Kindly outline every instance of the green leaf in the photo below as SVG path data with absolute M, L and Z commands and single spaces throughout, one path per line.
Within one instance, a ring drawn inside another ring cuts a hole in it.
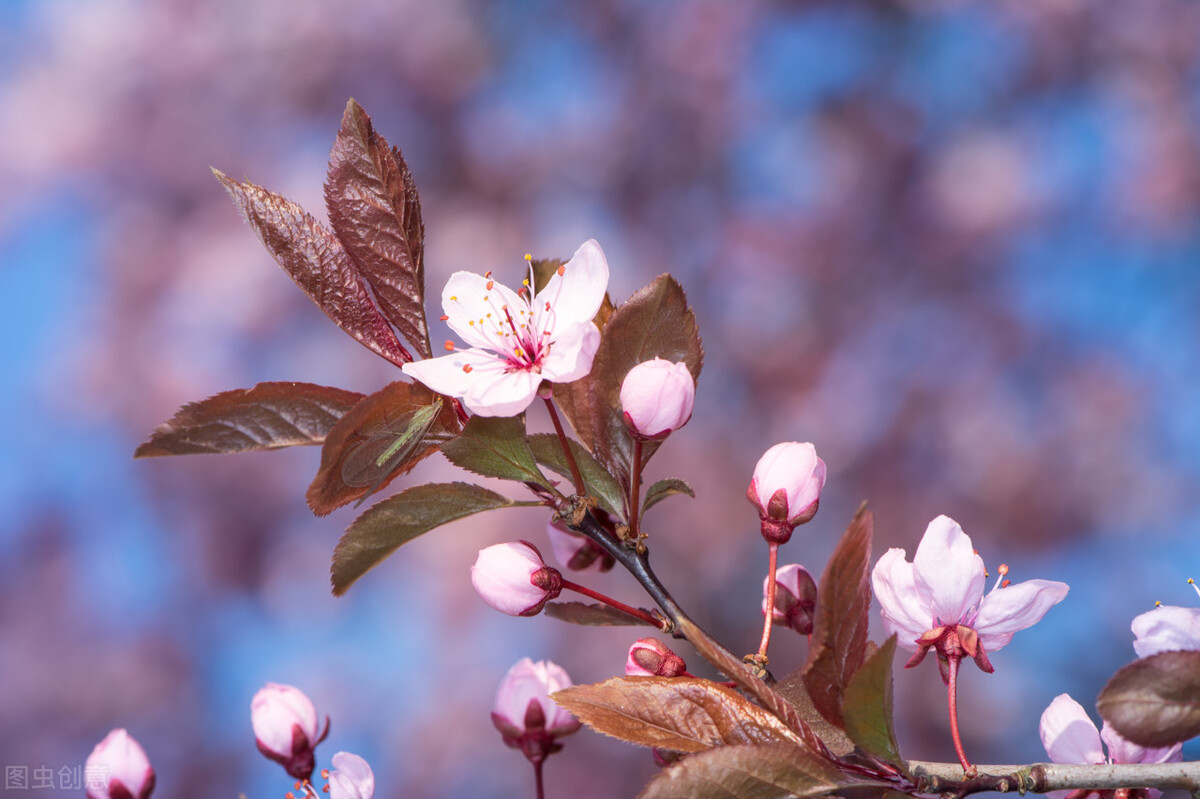
M 685 361 L 693 377 L 698 379 L 703 361 L 703 351 L 694 314 L 681 287 L 670 275 L 662 275 L 615 310 L 602 330 L 601 340 L 589 375 L 573 383 L 555 385 L 555 400 L 572 425 L 581 443 L 596 455 L 621 485 L 629 484 L 633 454 L 633 441 L 625 424 L 619 400 L 620 387 L 625 376 L 636 364 L 658 357 L 674 362 Z M 644 442 L 642 450 L 643 466 L 658 448 L 661 442 Z
M 644 621 L 610 606 L 601 604 L 589 604 L 571 601 L 549 602 L 544 607 L 544 615 L 569 623 L 585 626 L 626 626 L 649 625 Z
M 411 361 L 412 357 L 401 344 L 395 333 L 370 296 L 367 284 L 354 261 L 336 236 L 294 202 L 254 184 L 234 180 L 214 168 L 213 173 L 228 191 L 240 212 L 278 263 L 321 310 L 342 329 L 366 347 L 397 366 Z
M 1200 735 L 1200 651 L 1173 651 L 1159 653 L 1136 661 L 1120 669 L 1109 681 L 1098 696 L 1097 706 L 1100 713 L 1125 739 L 1144 747 L 1163 748 Z
M 878 784 L 843 774 L 826 762 L 800 747 L 783 743 L 761 745 L 724 746 L 684 758 L 652 779 L 639 795 L 639 799 L 806 799 L 828 796 L 845 787 L 864 787 Z
M 847 734 L 863 751 L 889 763 L 900 764 L 901 760 L 896 742 L 893 721 L 893 662 L 896 649 L 897 637 L 894 633 L 878 650 L 868 657 L 846 686 L 842 710 Z
M 873 529 L 873 516 L 864 503 L 840 540 L 819 582 L 811 648 L 802 675 L 806 689 L 818 711 L 834 726 L 844 728 L 842 708 L 846 686 L 863 663 L 866 653 L 871 596 L 869 574 Z
M 424 233 L 419 199 L 413 177 L 402 157 L 374 129 L 369 116 L 353 98 L 347 104 L 340 129 L 331 152 L 325 194 L 331 227 L 369 284 L 384 316 L 426 359 L 432 355 L 425 314 L 423 249 Z
M 549 488 L 549 483 L 539 470 L 525 432 L 525 418 L 523 414 L 513 417 L 494 417 L 474 416 L 469 421 L 458 438 L 442 445 L 442 450 L 451 463 L 481 476 L 535 483 Z
M 601 508 L 624 520 L 626 515 L 621 512 L 624 508 L 625 496 L 619 484 L 589 452 L 573 439 L 568 439 L 571 450 L 589 493 L 597 499 Z M 530 435 L 527 440 L 536 462 L 569 479 L 572 475 L 557 434 L 542 433 Z
M 265 382 L 248 389 L 231 390 L 184 406 L 169 420 L 158 426 L 147 440 L 136 449 L 134 458 L 187 454 L 226 453 L 321 444 L 338 420 L 364 397 L 360 393 L 306 383 L 286 382 Z
M 341 595 L 361 576 L 390 555 L 400 546 L 441 525 L 483 511 L 522 504 L 502 495 L 472 484 L 456 482 L 441 484 L 426 484 L 409 488 L 372 506 L 349 526 L 335 547 L 331 570 L 331 579 L 334 595 Z
M 676 494 L 680 494 L 695 498 L 695 492 L 688 483 L 679 478 L 666 478 L 658 481 L 651 485 L 646 491 L 642 509 L 643 513 L 650 508 L 670 496 Z
M 330 430 L 323 447 L 320 467 L 306 494 L 307 503 L 316 515 L 325 515 L 338 507 L 364 498 L 385 486 L 396 477 L 409 471 L 420 461 L 435 451 L 440 444 L 458 434 L 460 427 L 452 402 L 419 384 L 397 381 L 362 399 Z M 393 452 L 388 452 L 416 418 L 424 429 L 417 444 L 410 440 Z M 440 409 L 431 421 L 424 421 L 429 409 L 440 403 Z
M 617 677 L 598 684 L 574 686 L 552 694 L 554 701 L 597 731 L 624 741 L 650 747 L 659 747 L 682 752 L 699 752 L 717 746 L 785 741 L 798 742 L 796 736 L 774 715 L 747 700 L 728 687 L 704 679 L 677 677 Z

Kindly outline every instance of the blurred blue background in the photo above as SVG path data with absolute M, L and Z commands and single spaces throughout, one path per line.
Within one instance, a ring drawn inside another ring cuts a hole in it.
M 989 566 L 1009 562 L 1014 580 L 1043 577 L 1071 583 L 1068 600 L 994 657 L 995 675 L 967 671 L 960 700 L 968 752 L 980 762 L 1026 762 L 1044 758 L 1035 727 L 1043 707 L 1065 690 L 1089 708 L 1107 676 L 1133 657 L 1128 622 L 1155 602 L 1196 604 L 1185 578 L 1200 574 L 1200 3 L 1052 0 L 723 3 L 254 0 L 0 1 L 0 325 L 9 344 L 0 376 L 0 763 L 35 768 L 78 764 L 113 725 L 139 738 L 159 772 L 159 795 L 281 796 L 290 781 L 254 750 L 247 707 L 266 680 L 299 685 L 334 722 L 320 761 L 345 748 L 369 758 L 383 798 L 530 796 L 533 776 L 518 753 L 505 749 L 487 719 L 497 681 L 518 657 L 553 658 L 582 683 L 618 674 L 633 633 L 498 616 L 471 591 L 466 572 L 480 546 L 520 536 L 544 543 L 544 514 L 529 509 L 476 517 L 413 543 L 337 600 L 327 590 L 328 555 L 354 510 L 315 520 L 303 503 L 318 451 L 132 461 L 133 448 L 183 403 L 266 380 L 305 380 L 369 392 L 396 378 L 394 369 L 330 325 L 269 258 L 209 173 L 210 165 L 281 192 L 321 215 L 324 165 L 347 98 L 356 97 L 412 167 L 423 195 L 430 294 L 457 268 L 519 277 L 524 252 L 561 257 L 592 236 L 606 248 L 618 301 L 665 270 L 679 277 L 696 309 L 708 353 L 694 418 L 652 462 L 650 477 L 683 476 L 700 495 L 663 504 L 649 518 L 655 566 L 685 607 L 734 649 L 754 650 L 765 552 L 743 492 L 758 454 L 779 440 L 813 440 L 831 470 L 820 514 L 782 552 L 817 571 L 862 499 L 877 513 L 877 545 L 914 548 L 927 521 L 944 512 L 961 522 Z M 656 771 L 648 753 L 583 731 L 546 767 L 551 796 L 628 797 Z M 906 756 L 953 761 L 941 684 L 932 666 L 897 674 L 898 722 Z M 804 646 L 780 634 L 771 659 L 778 675 L 802 661 Z M 395 485 L 455 477 L 439 457 Z M 641 603 L 632 580 L 612 573 L 595 587 Z

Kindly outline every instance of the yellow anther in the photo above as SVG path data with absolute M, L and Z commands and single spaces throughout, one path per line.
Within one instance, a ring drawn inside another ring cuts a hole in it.
M 532 262 L 533 258 L 532 254 L 531 253 L 527 253 L 524 255 L 524 259 L 528 262 Z
M 454 351 L 455 347 L 453 341 L 447 340 L 444 345 L 444 349 L 447 351 Z

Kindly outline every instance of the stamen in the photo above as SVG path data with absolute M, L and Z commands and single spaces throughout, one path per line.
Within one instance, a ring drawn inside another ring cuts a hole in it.
M 1007 587 L 1012 581 L 1004 579 L 1009 574 L 1009 568 L 1007 564 L 1001 563 L 997 570 L 998 574 L 997 581 L 993 588 L 993 591 L 999 588 Z
M 453 295 L 448 298 L 452 301 L 457 301 L 458 299 L 456 295 Z
M 443 315 L 439 317 L 442 322 L 448 321 L 449 318 L 448 315 Z
M 447 340 L 444 345 L 444 349 L 449 352 L 455 351 L 455 346 L 453 341 Z
M 328 779 L 330 773 L 328 769 L 326 768 L 325 768 L 321 770 L 321 775 L 322 779 Z
M 1187 582 L 1192 586 L 1194 590 L 1196 590 L 1197 594 L 1200 595 L 1200 586 L 1197 585 L 1195 579 L 1189 578 Z
M 533 259 L 532 254 L 530 253 L 525 253 L 524 258 L 527 262 L 531 263 Z
M 1000 587 L 1005 588 L 1007 587 L 1011 584 L 1011 580 L 1003 580 Z
M 492 280 L 488 280 L 486 287 L 487 290 L 490 291 L 494 288 L 494 281 Z
M 489 270 L 484 273 L 485 278 L 490 280 L 492 276 L 492 272 L 493 271 Z
M 470 373 L 473 369 L 473 367 L 469 364 L 465 364 L 462 368 L 463 372 L 466 373 Z
M 1156 600 L 1155 603 L 1155 608 L 1161 607 L 1163 603 L 1160 601 Z

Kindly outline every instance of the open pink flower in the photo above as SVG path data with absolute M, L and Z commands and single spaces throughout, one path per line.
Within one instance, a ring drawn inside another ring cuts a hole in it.
M 1146 657 L 1166 651 L 1177 651 L 1200 650 L 1200 609 L 1163 605 L 1134 618 L 1131 627 L 1135 637 L 1133 645 L 1138 657 Z
M 601 306 L 608 284 L 608 265 L 599 244 L 588 239 L 535 296 L 528 298 L 528 291 L 515 292 L 493 280 L 490 272 L 482 275 L 464 271 L 453 273 L 441 295 L 445 321 L 471 348 L 439 357 L 405 364 L 402 370 L 436 392 L 461 399 L 469 411 L 482 416 L 512 416 L 523 412 L 534 399 L 541 381 L 568 383 L 589 374 L 601 335 L 592 320 Z
M 986 672 L 993 671 L 985 653 L 1007 645 L 1015 632 L 1033 625 L 1066 596 L 1069 587 L 1063 582 L 1032 580 L 1009 586 L 1003 579 L 1008 567 L 1002 566 L 995 588 L 985 595 L 986 572 L 982 559 L 975 553 L 970 539 L 955 521 L 943 515 L 930 522 L 911 563 L 907 562 L 905 549 L 892 548 L 879 559 L 872 573 L 872 586 L 881 606 L 884 625 L 888 633 L 897 633 L 899 645 L 917 653 L 908 665 L 917 664 L 932 645 L 942 656 L 946 646 L 956 643 Z M 955 643 L 946 641 L 952 633 L 958 639 Z
M 1182 743 L 1160 749 L 1147 749 L 1123 739 L 1106 721 L 1099 732 L 1080 704 L 1065 693 L 1055 698 L 1043 713 L 1039 727 L 1039 733 L 1047 754 L 1053 762 L 1066 764 L 1147 763 L 1179 762 L 1182 758 Z M 1151 799 L 1158 797 L 1162 792 L 1150 788 Z M 1068 791 L 1052 792 L 1050 796 L 1065 796 Z M 1101 747 L 1102 740 L 1107 749 L 1107 757 Z

